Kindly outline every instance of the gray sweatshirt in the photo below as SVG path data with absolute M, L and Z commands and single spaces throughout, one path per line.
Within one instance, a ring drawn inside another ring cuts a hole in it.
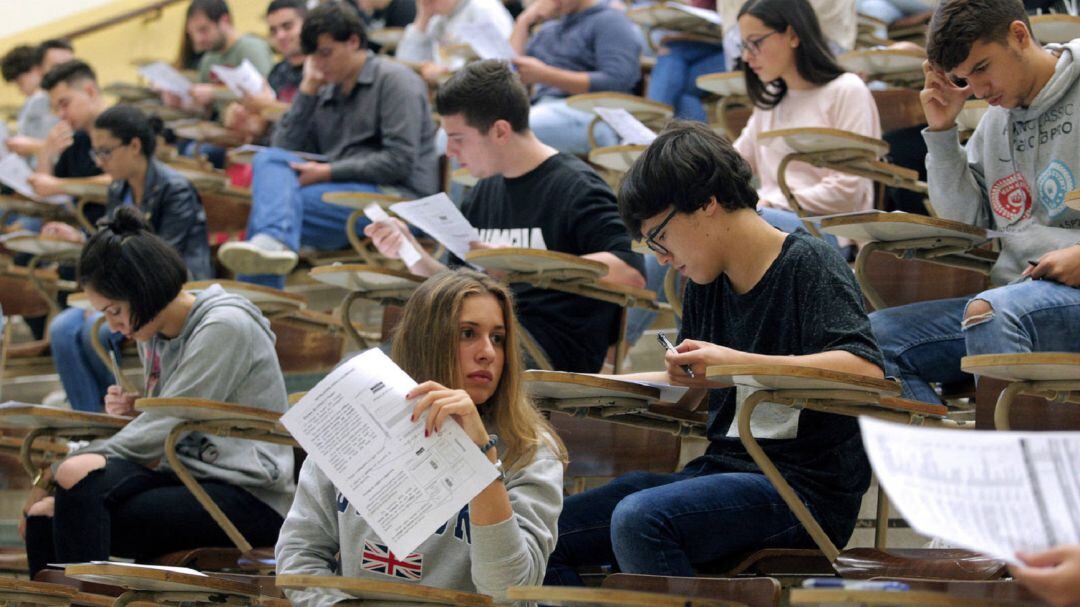
M 548 447 L 540 447 L 532 463 L 508 473 L 505 481 L 514 515 L 504 522 L 487 526 L 471 526 L 467 505 L 408 556 L 391 555 L 387 547 L 310 458 L 302 466 L 296 497 L 283 525 L 275 551 L 278 574 L 340 575 L 348 577 L 415 583 L 447 589 L 485 594 L 501 599 L 510 585 L 541 585 L 545 575 L 547 560 L 556 543 L 558 517 L 562 507 L 563 464 Z M 297 607 L 327 606 L 349 598 L 345 593 L 329 590 L 285 591 L 291 603 Z
M 283 413 L 287 406 L 287 394 L 274 347 L 275 338 L 268 322 L 254 305 L 244 298 L 227 293 L 217 284 L 196 294 L 196 301 L 179 335 L 171 340 L 157 336 L 148 342 L 139 344 L 139 353 L 148 382 L 143 394 L 155 397 L 190 397 L 245 405 Z M 288 511 L 294 490 L 292 449 L 286 446 L 189 432 L 177 444 L 177 451 L 182 461 L 197 479 L 212 479 L 242 487 L 284 516 Z M 118 457 L 144 465 L 160 460 L 159 469 L 169 469 L 164 454 L 164 443 L 169 431 L 181 420 L 149 412 L 141 414 L 119 432 L 106 440 L 93 443 L 79 452 Z
M 1006 232 L 1007 236 L 1001 240 L 1001 253 L 991 272 L 992 283 L 1002 285 L 1016 279 L 1030 261 L 1049 251 L 1062 248 L 1080 242 L 1080 212 L 1069 209 L 1064 203 L 1066 194 L 1078 187 L 1076 171 L 1080 169 L 1080 72 L 1080 39 L 1063 45 L 1047 44 L 1046 49 L 1061 52 L 1054 74 L 1028 108 L 1005 109 L 992 106 L 984 116 L 964 149 L 959 143 L 956 129 L 938 132 L 922 131 L 929 150 L 926 161 L 931 202 L 940 217 Z

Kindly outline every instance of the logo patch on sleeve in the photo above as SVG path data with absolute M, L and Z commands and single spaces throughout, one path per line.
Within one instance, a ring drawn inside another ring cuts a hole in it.
M 1021 173 L 1017 172 L 1000 179 L 992 185 L 989 196 L 992 208 L 995 214 L 1011 222 L 1030 217 L 1032 210 L 1032 196 L 1029 185 Z
M 365 540 L 362 555 L 361 568 L 366 571 L 408 580 L 420 580 L 422 576 L 422 569 L 423 553 L 413 553 L 402 559 L 395 556 L 387 546 Z
M 1051 217 L 1055 216 L 1065 209 L 1065 201 L 1066 195 L 1077 187 L 1074 176 L 1066 164 L 1058 160 L 1053 160 L 1040 175 L 1036 184 L 1040 201 Z

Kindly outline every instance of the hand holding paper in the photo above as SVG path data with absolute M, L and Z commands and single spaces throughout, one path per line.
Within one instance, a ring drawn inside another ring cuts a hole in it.
M 479 234 L 444 192 L 418 200 L 393 204 L 389 207 L 394 213 L 409 223 L 419 228 L 445 246 L 451 252 L 459 258 L 463 260 L 470 249 L 470 243 L 481 240 Z
M 397 253 L 403 262 L 407 267 L 411 268 L 422 259 L 421 253 L 414 247 L 410 241 L 403 236 L 401 245 L 398 249 Z M 374 223 L 383 222 L 392 222 L 391 217 L 378 205 L 373 203 L 364 208 L 365 216 Z

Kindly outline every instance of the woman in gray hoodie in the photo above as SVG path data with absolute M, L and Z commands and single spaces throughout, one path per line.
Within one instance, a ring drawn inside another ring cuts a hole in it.
M 146 379 L 143 394 L 148 397 L 189 397 L 241 404 L 283 413 L 288 402 L 269 324 L 251 303 L 216 286 L 197 293 L 182 290 L 188 271 L 176 250 L 150 232 L 136 210 L 122 206 L 111 221 L 89 240 L 78 263 L 79 281 L 94 309 L 104 313 L 111 329 L 137 341 Z M 196 547 L 231 545 L 227 537 L 162 459 L 166 435 L 180 420 L 153 413 L 142 413 L 111 438 L 96 442 L 68 456 L 57 468 L 55 498 L 36 488 L 27 503 L 26 540 L 32 574 L 49 562 L 81 562 L 121 556 L 144 560 L 172 551 Z M 294 490 L 292 453 L 289 447 L 189 432 L 176 445 L 181 460 L 249 541 L 256 545 L 273 545 Z M 109 394 L 105 399 L 110 410 L 133 414 L 134 395 Z
M 421 382 L 408 397 L 417 399 L 412 420 L 435 432 L 453 418 L 503 474 L 409 555 L 395 555 L 309 458 L 301 469 L 299 487 L 276 548 L 278 574 L 330 575 L 416 583 L 502 598 L 508 586 L 542 583 L 548 557 L 556 543 L 556 525 L 562 504 L 562 482 L 566 453 L 555 433 L 523 394 L 521 357 L 518 350 L 512 296 L 507 288 L 488 276 L 471 271 L 444 272 L 429 279 L 412 294 L 395 335 L 392 358 L 408 375 Z M 307 607 L 326 606 L 350 598 L 335 590 L 285 591 L 293 605 Z

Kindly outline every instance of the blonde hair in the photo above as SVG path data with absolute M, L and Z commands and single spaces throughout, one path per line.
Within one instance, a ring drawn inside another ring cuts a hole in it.
M 408 300 L 401 319 L 395 330 L 391 357 L 405 372 L 418 381 L 435 381 L 450 388 L 460 388 L 461 367 L 458 355 L 460 334 L 459 320 L 464 300 L 471 296 L 488 294 L 494 296 L 502 310 L 506 331 L 503 369 L 498 386 L 486 403 L 477 403 L 487 426 L 499 436 L 505 452 L 499 455 L 509 471 L 532 463 L 539 445 L 545 440 L 563 463 L 568 461 L 565 447 L 551 426 L 525 394 L 523 383 L 523 360 L 519 346 L 512 294 L 507 287 L 487 275 L 470 270 L 463 269 L 436 274 L 420 285 Z

